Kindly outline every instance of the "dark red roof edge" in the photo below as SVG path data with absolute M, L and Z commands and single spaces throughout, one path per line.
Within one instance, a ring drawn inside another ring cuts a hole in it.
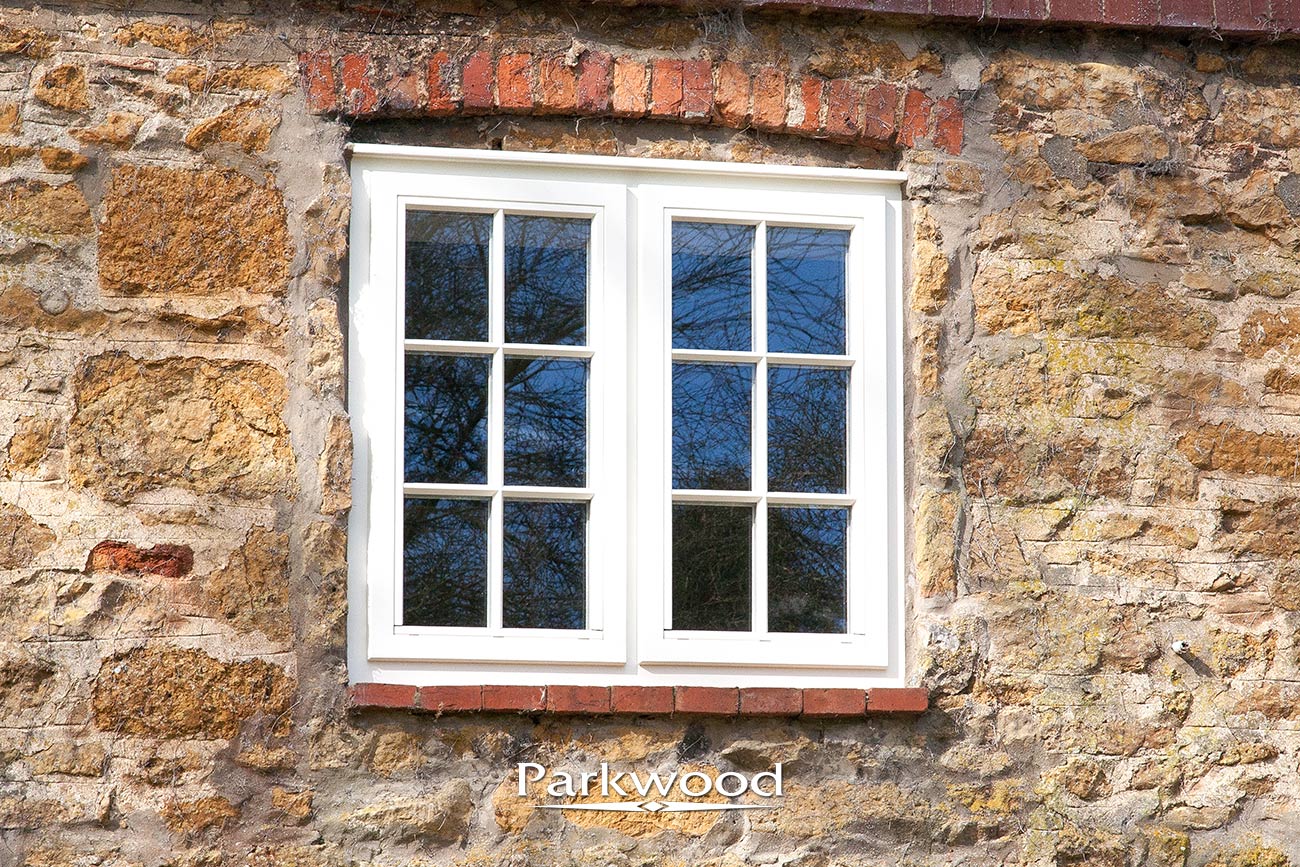
M 628 6 L 653 6 L 753 10 L 775 10 L 815 13 L 888 16 L 990 25 L 1008 24 L 1107 28 L 1277 38 L 1300 37 L 1300 3 L 1293 0 L 591 0 L 594 4 Z

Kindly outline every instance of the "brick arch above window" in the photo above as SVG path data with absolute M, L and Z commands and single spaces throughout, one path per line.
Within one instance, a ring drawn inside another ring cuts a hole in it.
M 963 146 L 964 115 L 957 97 L 937 97 L 904 83 L 862 78 L 827 79 L 817 75 L 791 74 L 775 66 L 753 67 L 726 60 L 660 58 L 646 59 L 589 49 L 558 54 L 478 51 L 458 57 L 439 49 L 422 58 L 404 58 L 400 72 L 385 72 L 373 57 L 360 53 L 311 52 L 300 55 L 301 82 L 311 111 L 356 120 L 401 117 L 439 117 L 495 114 L 661 120 L 761 131 L 859 145 L 882 150 L 929 145 L 955 155 Z

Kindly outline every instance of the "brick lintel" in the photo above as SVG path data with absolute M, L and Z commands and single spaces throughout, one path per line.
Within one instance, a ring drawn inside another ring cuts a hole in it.
M 850 719 L 877 715 L 920 714 L 929 708 L 929 692 L 921 687 L 872 687 L 864 689 L 832 689 L 636 686 L 601 687 L 561 685 L 541 686 L 414 686 L 358 682 L 349 688 L 350 707 L 355 710 L 392 709 L 436 714 L 465 713 L 539 713 L 589 716 L 674 715 L 737 717 L 796 717 L 822 719 Z

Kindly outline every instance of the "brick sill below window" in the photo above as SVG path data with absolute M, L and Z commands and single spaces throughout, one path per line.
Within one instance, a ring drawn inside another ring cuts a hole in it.
M 883 714 L 919 714 L 928 709 L 929 695 L 925 688 L 896 688 L 874 687 L 863 689 L 826 688 L 822 689 L 641 686 L 416 686 L 359 682 L 348 689 L 352 709 L 396 709 L 438 714 L 487 712 L 504 713 L 544 713 L 590 715 L 668 715 L 782 717 L 841 719 Z

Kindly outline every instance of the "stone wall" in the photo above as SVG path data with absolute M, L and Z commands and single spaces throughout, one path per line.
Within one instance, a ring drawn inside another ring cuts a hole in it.
M 425 4 L 166 4 L 126 14 L 120 5 L 0 6 L 0 838 L 0 865 L 777 865 L 1287 865 L 1300 859 L 1300 531 L 1300 308 L 1294 307 L 1300 238 L 1300 47 L 1276 43 L 887 22 L 814 14 L 449 0 Z M 483 713 L 452 717 L 349 709 L 343 660 L 349 458 L 342 316 L 349 194 L 343 144 L 348 140 L 896 168 L 909 172 L 910 679 L 931 689 L 931 710 L 917 718 L 810 719 Z M 785 762 L 787 795 L 773 812 L 626 816 L 533 811 L 512 794 L 514 762 L 586 765 L 601 760 L 746 772 Z M 639 109 L 615 111 L 565 83 L 601 56 L 647 76 Z M 491 77 L 466 89 L 466 64 L 479 55 Z

